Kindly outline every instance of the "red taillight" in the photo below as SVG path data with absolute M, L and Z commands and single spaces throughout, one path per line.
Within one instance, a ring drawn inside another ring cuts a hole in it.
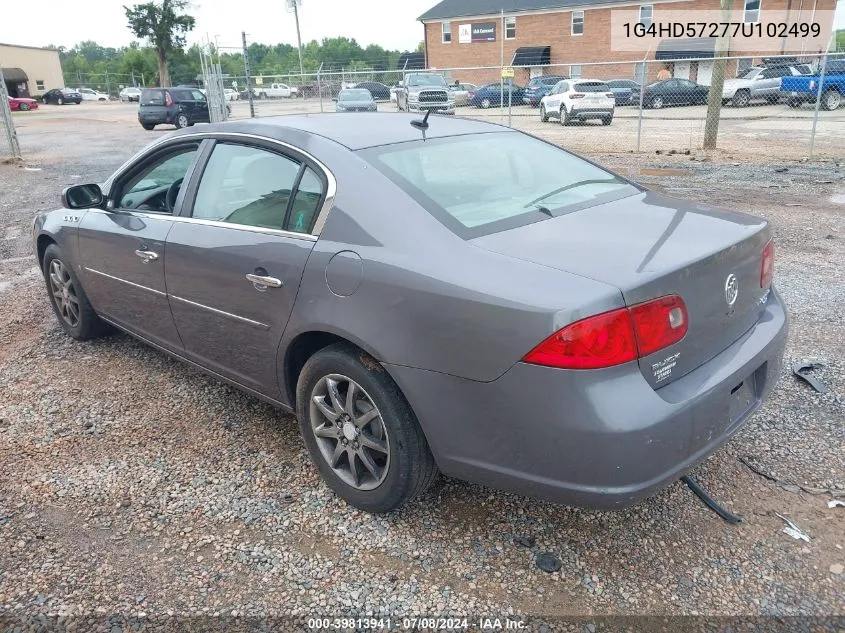
M 165 93 L 165 106 L 169 107 L 173 105 L 173 100 L 171 95 L 168 90 Z
M 685 336 L 688 328 L 688 319 L 685 304 L 679 296 L 674 295 L 664 297 L 651 301 L 633 306 L 629 310 L 632 319 L 640 358 L 647 356 L 679 341 Z
M 585 95 L 580 93 L 575 93 L 571 95 L 571 98 L 576 99 L 585 97 Z
M 772 282 L 774 270 L 774 245 L 771 239 L 764 248 L 762 256 L 761 265 L 760 286 L 763 288 L 768 287 Z
M 585 318 L 563 328 L 542 342 L 523 358 L 523 362 L 565 369 L 595 369 L 613 366 L 644 357 L 679 341 L 686 335 L 688 328 L 687 310 L 681 297 L 673 295 L 663 297 L 627 308 L 622 308 Z

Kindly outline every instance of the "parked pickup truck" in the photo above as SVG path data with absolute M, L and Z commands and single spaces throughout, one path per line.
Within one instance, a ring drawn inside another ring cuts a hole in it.
M 436 73 L 418 72 L 420 73 L 407 73 L 396 94 L 397 100 L 397 107 L 399 111 L 416 112 L 432 111 L 436 113 L 455 114 L 455 102 L 449 91 L 444 77 Z
M 267 85 L 259 85 L 254 87 L 254 96 L 260 99 L 267 98 L 292 98 L 298 96 L 298 88 L 281 83 L 274 83 Z
M 799 107 L 802 103 L 815 100 L 819 90 L 819 84 L 822 83 L 820 106 L 825 110 L 835 110 L 842 104 L 845 93 L 845 59 L 838 58 L 834 60 L 828 60 L 823 81 L 821 81 L 820 74 L 784 77 L 781 84 L 781 93 L 786 96 L 787 104 L 791 107 Z

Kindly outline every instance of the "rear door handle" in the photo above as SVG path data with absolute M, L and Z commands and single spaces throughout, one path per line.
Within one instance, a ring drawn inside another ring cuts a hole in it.
M 253 283 L 256 289 L 263 290 L 267 288 L 280 288 L 283 284 L 282 280 L 274 277 L 254 274 L 246 274 L 246 279 Z
M 142 259 L 146 263 L 157 260 L 158 258 L 158 254 L 152 251 L 146 250 L 139 250 L 134 251 L 136 255 Z

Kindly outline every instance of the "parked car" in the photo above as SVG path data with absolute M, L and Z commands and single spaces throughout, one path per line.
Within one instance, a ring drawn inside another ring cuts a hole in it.
M 568 79 L 568 76 L 562 75 L 551 75 L 532 78 L 527 85 L 522 98 L 522 102 L 533 107 L 538 107 L 543 96 L 549 93 L 554 86 L 560 81 Z
M 648 190 L 550 143 L 502 126 L 463 118 L 430 117 L 425 131 L 413 126 L 420 114 L 364 113 L 350 118 L 320 113 L 227 123 L 165 135 L 124 164 L 101 186 L 83 183 L 63 190 L 64 209 L 37 213 L 33 225 L 34 250 L 58 324 L 72 339 L 93 339 L 111 325 L 287 411 L 295 412 L 308 451 L 327 484 L 348 503 L 369 512 L 389 512 L 427 489 L 440 469 L 445 475 L 568 504 L 621 509 L 673 483 L 733 436 L 766 401 L 780 376 L 787 333 L 785 308 L 774 286 L 772 232 L 768 221 Z
M 390 89 L 387 85 L 377 82 L 362 82 L 354 85 L 354 89 L 364 89 L 370 92 L 374 100 L 379 101 L 390 101 Z
M 227 87 L 224 91 L 224 96 L 227 101 L 234 101 L 239 100 L 240 94 L 235 90 Z
M 10 109 L 13 111 L 29 111 L 38 109 L 38 103 L 35 99 L 20 97 L 11 97 L 7 97 Z
M 76 90 L 68 88 L 62 88 L 60 89 L 52 89 L 44 93 L 42 97 L 44 103 L 61 105 L 73 103 L 74 104 L 80 104 L 82 101 L 82 95 Z
M 785 77 L 797 76 L 802 74 L 798 67 L 787 65 L 765 67 L 752 67 L 736 78 L 724 80 L 722 99 L 723 103 L 729 103 L 733 106 L 744 107 L 753 101 L 760 100 L 776 103 L 780 97 L 781 80 Z
M 455 103 L 444 78 L 441 74 L 432 72 L 415 72 L 406 74 L 403 80 L 401 89 L 397 94 L 397 107 L 398 111 L 419 112 L 430 111 L 445 114 L 455 114 Z
M 643 97 L 643 107 L 657 109 L 673 105 L 699 105 L 707 102 L 709 88 L 686 79 L 672 78 L 667 80 L 657 81 L 646 86 Z
M 548 94 L 541 99 L 540 108 L 540 118 L 543 123 L 552 118 L 557 118 L 563 126 L 575 120 L 581 121 L 592 119 L 599 119 L 603 125 L 608 125 L 612 122 L 615 110 L 615 102 L 614 95 L 607 83 L 599 80 L 585 79 L 569 79 L 557 83 Z
M 131 102 L 140 100 L 141 90 L 140 88 L 130 86 L 122 89 L 119 94 L 120 101 Z
M 477 85 L 469 83 L 454 83 L 447 85 L 455 106 L 465 106 L 469 105 L 469 93 L 478 89 Z
M 827 111 L 836 110 L 842 104 L 845 93 L 845 59 L 839 58 L 829 58 L 825 70 L 825 76 L 823 82 L 820 74 L 783 77 L 781 85 L 781 92 L 787 96 L 787 104 L 791 107 L 798 107 L 803 103 L 809 101 L 815 101 L 819 93 L 819 85 L 821 85 L 821 99 L 820 106 Z
M 642 90 L 640 84 L 633 80 L 621 79 L 614 79 L 606 82 L 613 92 L 616 105 L 628 105 L 639 104 L 639 99 Z
M 78 91 L 81 96 L 83 101 L 98 101 L 105 102 L 110 100 L 109 95 L 92 89 L 84 88 L 80 88 Z
M 191 126 L 198 122 L 209 122 L 210 118 L 207 100 L 204 94 L 198 88 L 179 88 L 150 88 L 142 90 L 138 114 L 138 120 L 144 129 L 151 130 L 158 124 L 172 124 L 179 128 L 183 128 Z
M 288 84 L 278 83 L 272 83 L 269 85 L 258 85 L 253 88 L 255 97 L 260 99 L 271 98 L 293 98 L 297 97 L 299 92 L 297 87 L 289 86 Z
M 336 112 L 372 112 L 377 111 L 377 105 L 370 91 L 366 89 L 346 89 L 341 90 L 337 98 L 333 99 L 336 103 Z
M 525 88 L 507 81 L 503 83 L 497 82 L 484 85 L 469 93 L 469 103 L 480 108 L 485 109 L 502 104 L 521 105 Z

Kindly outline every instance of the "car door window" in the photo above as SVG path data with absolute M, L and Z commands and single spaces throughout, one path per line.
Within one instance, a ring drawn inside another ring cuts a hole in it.
M 197 218 L 270 229 L 283 229 L 289 202 L 300 171 L 301 164 L 293 159 L 263 149 L 233 144 L 217 144 L 214 149 L 201 178 L 194 205 L 192 217 Z M 305 198 L 299 201 L 299 210 L 304 212 Z
M 161 155 L 140 171 L 132 174 L 126 182 L 118 186 L 119 195 L 115 205 L 121 208 L 166 213 L 172 213 L 182 182 L 198 151 L 198 145 L 189 145 Z

